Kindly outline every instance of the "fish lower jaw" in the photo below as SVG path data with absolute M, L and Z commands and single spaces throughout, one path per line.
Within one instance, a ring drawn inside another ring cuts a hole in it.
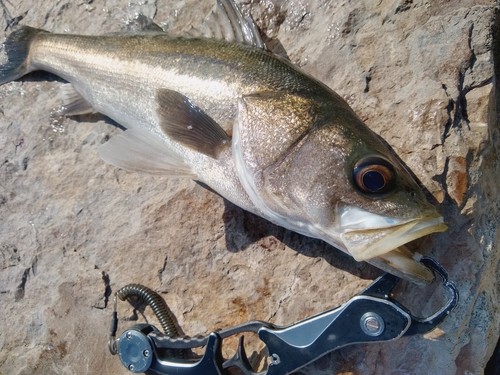
M 434 273 L 420 262 L 422 256 L 417 253 L 413 253 L 404 246 L 400 247 L 380 256 L 368 260 L 367 262 L 377 267 L 398 277 L 420 285 L 430 284 L 434 278 Z

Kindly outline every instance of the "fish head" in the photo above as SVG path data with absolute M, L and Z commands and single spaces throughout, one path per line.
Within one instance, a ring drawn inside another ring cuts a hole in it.
M 429 203 L 422 189 L 389 147 L 359 119 L 346 103 L 340 98 L 326 110 L 310 99 L 296 98 L 285 100 L 281 107 L 276 103 L 263 105 L 263 98 L 253 98 L 240 108 L 241 120 L 237 136 L 236 147 L 239 156 L 235 158 L 240 177 L 254 204 L 273 222 L 303 234 L 323 240 L 348 253 L 358 261 L 368 261 L 385 270 L 413 281 L 432 281 L 433 275 L 403 246 L 409 242 L 431 233 L 443 231 L 447 228 L 435 207 Z M 248 129 L 248 122 L 257 121 L 257 112 L 260 120 L 273 125 L 264 126 L 260 123 L 260 131 Z

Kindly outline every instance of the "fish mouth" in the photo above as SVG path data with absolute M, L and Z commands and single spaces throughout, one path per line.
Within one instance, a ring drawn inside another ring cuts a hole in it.
M 417 218 L 404 221 L 373 214 L 363 210 L 357 209 L 340 218 L 341 226 L 344 224 L 341 238 L 347 251 L 358 261 L 366 261 L 378 267 L 399 277 L 421 284 L 431 282 L 434 277 L 433 273 L 419 262 L 421 256 L 408 250 L 404 245 L 410 242 L 429 234 L 446 231 L 448 227 L 441 216 L 435 211 L 429 212 Z M 366 221 L 360 220 L 364 216 Z

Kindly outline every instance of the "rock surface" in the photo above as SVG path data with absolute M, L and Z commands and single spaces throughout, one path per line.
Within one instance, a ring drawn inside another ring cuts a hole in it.
M 186 333 L 193 335 L 255 319 L 286 325 L 347 301 L 380 273 L 374 267 L 358 263 L 328 245 L 279 228 L 236 207 L 190 181 L 126 172 L 105 164 L 98 158 L 97 147 L 117 130 L 99 118 L 58 119 L 52 110 L 59 105 L 58 80 L 44 73 L 38 73 L 0 88 L 0 374 L 128 374 L 117 358 L 107 353 L 107 333 L 112 306 L 110 294 L 130 282 L 142 283 L 162 293 Z M 498 340 L 500 323 L 499 300 L 499 215 L 500 134 L 497 91 L 493 61 L 500 57 L 496 3 L 491 0 L 432 1 L 392 0 L 369 2 L 314 0 L 261 0 L 242 3 L 269 37 L 278 38 L 293 62 L 340 93 L 373 130 L 380 133 L 434 196 L 451 229 L 424 241 L 419 251 L 439 260 L 459 287 L 460 304 L 438 329 L 427 335 L 404 338 L 391 343 L 346 347 L 300 370 L 299 374 L 482 374 Z M 168 31 L 179 32 L 205 16 L 213 5 L 212 0 L 76 0 L 40 0 L 34 8 L 31 0 L 0 1 L 0 40 L 9 32 L 8 25 L 18 22 L 52 31 L 94 34 L 119 31 L 127 20 L 140 13 L 153 18 Z M 120 307 L 121 317 L 133 317 L 133 310 L 123 303 Z M 427 303 L 415 301 L 410 285 L 408 301 L 427 309 Z M 253 343 L 250 350 L 261 351 Z M 235 348 L 224 348 L 227 355 Z

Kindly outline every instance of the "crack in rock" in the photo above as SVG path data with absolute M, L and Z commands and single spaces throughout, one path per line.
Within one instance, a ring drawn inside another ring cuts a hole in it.
M 24 270 L 22 275 L 20 284 L 17 287 L 15 293 L 15 302 L 19 301 L 24 298 L 25 294 L 26 286 L 30 272 L 31 270 L 32 275 L 35 276 L 36 272 L 38 258 L 35 256 L 34 260 L 32 262 L 31 266 L 27 268 Z
M 21 280 L 21 282 L 16 289 L 15 296 L 15 302 L 19 301 L 24 298 L 26 285 L 28 279 L 29 273 L 31 268 L 26 268 L 23 273 Z
M 102 271 L 102 278 L 104 285 L 104 290 L 103 294 L 92 307 L 99 309 L 103 309 L 107 308 L 109 301 L 109 297 L 110 297 L 112 293 L 112 289 L 110 285 L 111 284 L 109 274 L 104 271 Z

